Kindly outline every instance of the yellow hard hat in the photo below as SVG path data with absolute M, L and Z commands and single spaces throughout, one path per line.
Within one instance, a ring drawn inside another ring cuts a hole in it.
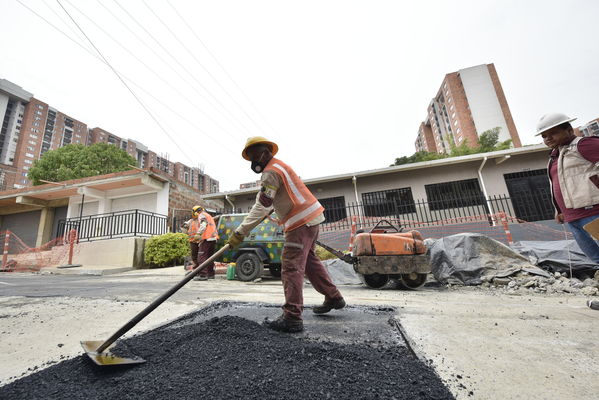
M 275 143 L 263 137 L 259 136 L 255 136 L 247 139 L 245 146 L 242 152 L 242 157 L 250 162 L 249 156 L 247 154 L 247 149 L 252 146 L 258 144 L 264 144 L 268 145 L 272 148 L 271 152 L 273 156 L 278 153 L 278 145 Z
M 195 213 L 199 213 L 199 212 L 203 211 L 203 207 L 199 205 L 196 205 L 192 207 L 192 211 Z

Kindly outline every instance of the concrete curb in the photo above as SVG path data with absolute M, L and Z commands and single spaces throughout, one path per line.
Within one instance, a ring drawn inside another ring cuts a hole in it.
M 130 267 L 107 267 L 103 268 L 83 267 L 75 267 L 73 268 L 62 269 L 58 268 L 45 268 L 40 270 L 40 274 L 45 275 L 84 275 L 99 276 L 115 274 L 126 272 L 134 270 L 134 268 Z

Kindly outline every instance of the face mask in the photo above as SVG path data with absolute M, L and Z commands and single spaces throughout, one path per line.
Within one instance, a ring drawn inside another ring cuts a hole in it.
M 264 169 L 266 165 L 263 164 L 263 163 L 255 161 L 254 160 L 251 164 L 251 170 L 258 174 L 262 172 Z
M 264 153 L 263 153 L 258 161 L 252 161 L 251 164 L 251 170 L 258 174 L 262 172 L 266 166 L 267 163 L 263 163 L 262 161 L 264 157 Z

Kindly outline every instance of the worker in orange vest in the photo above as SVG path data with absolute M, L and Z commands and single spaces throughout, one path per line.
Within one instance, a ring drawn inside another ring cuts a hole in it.
M 302 318 L 304 274 L 308 278 L 314 289 L 325 296 L 324 303 L 313 308 L 314 313 L 323 314 L 335 309 L 342 309 L 346 304 L 341 294 L 330 278 L 329 274 L 315 253 L 315 243 L 318 237 L 320 223 L 324 222 L 324 209 L 294 171 L 287 165 L 274 157 L 278 151 L 278 145 L 262 137 L 253 137 L 248 139 L 241 156 L 251 162 L 251 169 L 256 173 L 261 173 L 261 187 L 254 204 L 248 215 L 228 239 L 228 244 L 236 248 L 243 240 L 269 213 L 273 207 L 285 232 L 285 242 L 282 255 L 282 279 L 285 297 L 282 316 L 273 321 L 265 321 L 266 325 L 273 330 L 292 333 L 304 331 Z
M 214 254 L 216 241 L 218 240 L 218 235 L 215 222 L 213 218 L 202 206 L 197 205 L 192 208 L 192 218 L 184 224 L 189 239 L 191 250 L 191 254 L 194 270 L 206 260 Z M 215 273 L 213 261 L 201 271 L 193 280 L 201 280 L 214 279 Z

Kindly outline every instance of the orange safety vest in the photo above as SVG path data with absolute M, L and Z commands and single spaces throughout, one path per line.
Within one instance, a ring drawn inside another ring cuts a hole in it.
M 217 231 L 215 221 L 211 215 L 203 211 L 198 216 L 196 219 L 192 219 L 189 226 L 188 231 L 189 240 L 190 242 L 194 241 L 193 237 L 196 235 L 199 230 L 202 220 L 205 219 L 207 223 L 206 227 L 202 235 L 201 240 L 207 240 L 211 239 L 214 240 L 218 240 L 219 237 Z
M 293 204 L 291 211 L 285 217 L 281 222 L 285 232 L 289 232 L 306 224 L 321 214 L 325 210 L 322 206 L 292 169 L 288 165 L 273 157 L 266 167 L 264 171 L 272 171 L 277 173 L 281 178 L 284 184 L 286 190 Z

